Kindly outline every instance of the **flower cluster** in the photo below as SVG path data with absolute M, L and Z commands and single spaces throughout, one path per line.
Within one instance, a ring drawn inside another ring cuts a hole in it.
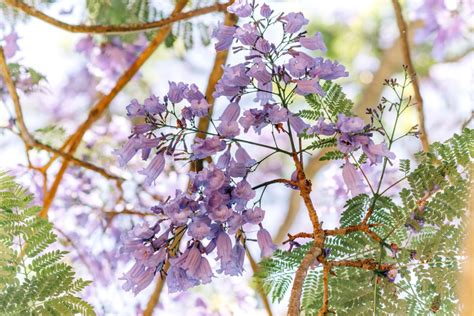
M 372 136 L 373 127 L 368 124 L 366 125 L 362 119 L 358 117 L 349 117 L 341 113 L 339 113 L 337 123 L 326 123 L 324 118 L 319 118 L 315 125 L 310 127 L 305 131 L 309 135 L 316 134 L 326 136 L 335 136 L 337 140 L 337 149 L 346 156 L 346 162 L 343 168 L 343 178 L 346 185 L 353 196 L 363 193 L 365 189 L 365 185 L 355 167 L 348 159 L 349 155 L 360 148 L 366 156 L 371 164 L 376 164 L 381 162 L 383 157 L 390 159 L 395 159 L 394 153 L 390 152 L 385 143 L 375 144 L 371 138 Z
M 421 5 L 416 11 L 417 17 L 423 20 L 423 27 L 415 31 L 415 41 L 419 43 L 427 42 L 427 38 L 432 38 L 433 46 L 433 56 L 437 59 L 442 59 L 448 49 L 450 43 L 463 39 L 468 32 L 469 26 L 469 21 L 474 11 L 472 4 L 467 1 L 450 1 L 449 6 L 447 1 L 441 0 L 424 0 Z
M 279 132 L 300 136 L 310 129 L 318 132 L 288 108 L 296 94 L 305 95 L 312 93 L 324 95 L 319 80 L 332 80 L 349 75 L 344 67 L 335 62 L 318 57 L 312 57 L 302 50 L 318 50 L 324 52 L 326 48 L 320 33 L 310 37 L 301 28 L 309 22 L 301 13 L 275 14 L 268 5 L 257 6 L 244 1 L 236 1 L 228 10 L 242 18 L 249 18 L 250 22 L 237 26 L 219 25 L 213 35 L 217 39 L 216 50 L 225 50 L 233 46 L 234 52 L 245 54 L 245 62 L 234 65 L 225 66 L 222 77 L 216 85 L 214 97 L 227 97 L 228 104 L 218 120 L 209 116 L 210 103 L 195 84 L 170 82 L 168 93 L 162 98 L 152 95 L 141 104 L 134 99 L 127 107 L 128 116 L 134 118 L 135 124 L 128 142 L 117 153 L 120 165 L 125 166 L 139 151 L 143 160 L 150 160 L 149 165 L 139 172 L 146 176 L 145 182 L 151 185 L 165 169 L 168 160 L 205 160 L 209 162 L 202 169 L 189 173 L 190 183 L 186 192 L 177 191 L 175 195 L 153 207 L 153 211 L 160 219 L 160 224 L 152 227 L 140 226 L 128 233 L 124 241 L 124 251 L 132 255 L 136 261 L 132 269 L 124 276 L 126 289 L 130 289 L 137 293 L 149 284 L 154 275 L 162 271 L 165 261 L 169 259 L 170 267 L 166 277 L 170 292 L 182 291 L 193 286 L 210 282 L 215 275 L 207 258 L 215 252 L 219 267 L 216 272 L 228 275 L 238 275 L 242 274 L 248 228 L 258 227 L 256 238 L 262 257 L 270 256 L 275 248 L 269 233 L 262 225 L 265 213 L 258 201 L 252 204 L 257 190 L 248 182 L 247 177 L 260 164 L 249 155 L 243 144 L 262 146 L 259 142 L 238 138 L 252 129 L 259 134 L 268 126 Z M 341 123 L 333 127 L 333 131 L 350 138 L 365 132 L 356 129 L 351 118 L 341 118 Z M 284 31 L 281 41 L 274 43 L 264 37 L 268 29 L 279 25 Z M 254 101 L 261 106 L 242 110 L 240 101 L 247 94 L 255 94 Z M 204 117 L 209 120 L 214 131 L 200 131 L 196 128 L 196 119 Z M 193 139 L 190 145 L 187 140 L 189 135 L 204 132 L 206 137 Z M 264 146 L 276 152 L 292 154 L 279 148 L 275 140 L 275 146 Z M 180 252 L 179 243 L 185 237 L 189 240 Z M 166 227 L 162 234 L 158 235 L 159 226 Z M 361 137 L 360 144 L 370 146 L 369 138 L 364 144 Z M 354 139 L 353 150 L 357 147 Z
M 92 36 L 88 36 L 79 40 L 76 46 L 76 51 L 85 55 L 88 61 L 88 68 L 90 72 L 101 78 L 101 80 L 97 88 L 99 91 L 106 92 L 113 87 L 113 85 L 118 77 L 135 59 L 138 53 L 142 51 L 147 42 L 146 38 L 143 36 L 139 36 L 134 43 L 126 43 L 121 41 L 119 37 L 113 37 L 109 42 L 101 43 L 97 43 Z

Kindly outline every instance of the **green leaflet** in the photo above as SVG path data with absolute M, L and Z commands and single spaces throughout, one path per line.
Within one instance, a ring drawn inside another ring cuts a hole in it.
M 334 122 L 337 121 L 337 114 L 342 113 L 349 116 L 352 112 L 353 102 L 347 98 L 343 91 L 341 86 L 330 81 L 326 81 L 322 87 L 326 94 L 323 98 L 317 94 L 311 94 L 306 97 L 306 102 L 310 105 L 311 109 L 302 110 L 299 114 L 303 117 L 311 120 L 315 120 L 321 117 L 325 117 Z
M 76 295 L 84 289 L 90 282 L 75 278 L 75 274 L 71 266 L 62 261 L 66 252 L 56 250 L 46 251 L 46 249 L 56 241 L 56 237 L 52 231 L 52 225 L 46 220 L 36 216 L 40 208 L 30 206 L 33 197 L 4 172 L 0 172 L 0 315 L 95 315 L 93 307 Z
M 393 200 L 385 196 L 377 197 L 370 223 L 382 224 L 371 229 L 384 239 L 382 246 L 362 232 L 326 237 L 325 248 L 331 249 L 327 260 L 354 260 L 369 258 L 396 265 L 398 276 L 394 284 L 375 272 L 349 267 L 334 267 L 329 278 L 329 309 L 341 315 L 427 315 L 433 312 L 443 315 L 459 315 L 459 308 L 455 288 L 462 259 L 462 242 L 464 235 L 472 182 L 470 177 L 474 152 L 474 131 L 466 128 L 461 135 L 455 135 L 444 143 L 433 143 L 429 153 L 418 153 L 418 164 L 414 169 L 407 160 L 401 162 L 401 171 L 406 174 L 406 187 L 399 193 L 399 199 Z M 273 301 L 281 301 L 291 287 L 295 271 L 312 243 L 308 243 L 291 252 L 278 250 L 273 257 L 261 262 L 256 278 L 266 293 L 271 294 Z M 304 315 L 316 315 L 322 304 L 322 268 L 317 266 L 310 269 L 303 285 L 301 305 Z M 356 225 L 361 221 L 375 197 L 363 194 L 348 200 L 341 218 L 341 227 Z M 391 256 L 389 246 L 392 242 L 401 247 L 396 257 Z M 419 206 L 422 200 L 426 202 L 423 208 Z

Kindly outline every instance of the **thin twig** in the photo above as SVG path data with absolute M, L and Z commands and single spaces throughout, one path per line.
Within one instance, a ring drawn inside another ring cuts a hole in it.
M 72 25 L 58 20 L 52 17 L 47 15 L 33 7 L 26 4 L 22 1 L 18 0 L 5 0 L 6 4 L 21 11 L 26 14 L 37 18 L 47 23 L 67 31 L 74 33 L 103 34 L 115 34 L 156 30 L 157 29 L 167 26 L 178 21 L 185 20 L 198 16 L 218 11 L 224 11 L 233 1 L 222 4 L 217 3 L 213 5 L 197 9 L 182 13 L 174 14 L 169 17 L 156 21 L 144 23 L 134 23 L 122 25 Z
M 280 178 L 276 179 L 270 180 L 260 184 L 253 187 L 251 188 L 254 190 L 258 189 L 262 187 L 265 187 L 272 184 L 279 183 L 283 183 L 292 186 L 297 186 L 297 183 L 294 181 L 286 179 Z
M 407 25 L 404 19 L 399 1 L 397 0 L 392 0 L 392 4 L 396 15 L 396 18 L 401 40 L 401 44 L 403 57 L 404 61 L 408 68 L 408 72 L 413 86 L 418 114 L 419 125 L 420 135 L 420 140 L 422 144 L 423 149 L 425 152 L 429 150 L 429 142 L 427 132 L 425 128 L 425 120 L 423 106 L 423 99 L 421 95 L 420 90 L 419 84 L 413 64 L 410 51 L 410 48 L 407 31 Z

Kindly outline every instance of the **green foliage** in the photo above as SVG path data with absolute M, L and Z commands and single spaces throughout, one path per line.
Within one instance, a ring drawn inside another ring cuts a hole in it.
M 325 117 L 333 122 L 337 121 L 337 117 L 340 112 L 346 115 L 351 115 L 353 104 L 351 100 L 347 98 L 343 91 L 341 86 L 330 81 L 326 81 L 322 87 L 326 94 L 323 98 L 317 94 L 311 94 L 306 96 L 306 100 L 312 109 L 306 109 L 301 111 L 300 114 L 303 117 L 311 120 L 315 120 L 321 117 Z
M 55 250 L 46 250 L 57 240 L 52 231 L 52 226 L 48 221 L 37 216 L 39 208 L 30 206 L 33 198 L 25 189 L 15 183 L 12 177 L 0 171 L 0 315 L 94 315 L 93 307 L 77 296 L 90 282 L 79 279 L 75 279 L 72 267 L 61 261 L 66 252 Z
M 373 271 L 349 267 L 333 267 L 328 279 L 329 295 L 329 309 L 340 315 L 427 315 L 434 312 L 444 315 L 455 315 L 459 313 L 458 299 L 455 292 L 455 286 L 463 256 L 462 243 L 469 208 L 472 162 L 474 155 L 474 131 L 466 128 L 461 135 L 454 135 L 448 142 L 432 144 L 429 152 L 417 154 L 419 164 L 411 172 L 409 160 L 400 161 L 400 169 L 406 176 L 406 187 L 401 190 L 399 199 L 392 199 L 386 196 L 362 194 L 347 201 L 341 219 L 341 228 L 360 224 L 369 208 L 374 209 L 368 224 L 378 224 L 370 229 L 383 239 L 377 243 L 368 234 L 359 231 L 343 235 L 326 237 L 324 247 L 331 251 L 326 259 L 330 261 L 372 259 L 379 263 L 389 264 L 399 272 L 395 282 L 390 282 L 382 271 Z M 265 291 L 271 294 L 274 301 L 281 301 L 290 288 L 294 274 L 311 243 L 291 251 L 277 251 L 274 256 L 263 261 L 256 276 Z M 322 304 L 323 296 L 322 267 L 317 266 L 310 269 L 303 285 L 301 307 L 305 315 L 316 315 Z M 397 245 L 399 249 L 394 256 L 391 245 Z
M 338 151 L 328 151 L 330 152 L 326 152 L 319 160 L 321 161 L 334 160 L 338 160 L 344 158 L 344 154 L 342 152 Z

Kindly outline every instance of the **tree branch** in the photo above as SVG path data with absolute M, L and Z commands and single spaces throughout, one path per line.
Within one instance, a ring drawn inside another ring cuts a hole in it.
M 3 49 L 4 48 L 0 47 L 0 72 L 4 78 L 10 95 L 13 101 L 16 117 L 16 121 L 19 131 L 19 136 L 25 145 L 28 156 L 28 151 L 33 148 L 36 148 L 44 150 L 70 160 L 75 164 L 98 173 L 108 179 L 111 179 L 119 181 L 123 181 L 123 178 L 111 174 L 104 169 L 88 162 L 80 160 L 67 153 L 56 149 L 35 139 L 29 132 L 26 126 L 23 115 L 22 109 L 17 91 L 12 78 L 9 72 Z
M 427 132 L 425 126 L 425 120 L 423 106 L 423 99 L 421 95 L 418 81 L 411 57 L 410 48 L 407 31 L 407 26 L 405 21 L 403 17 L 402 10 L 400 4 L 398 0 L 392 0 L 392 3 L 396 16 L 397 23 L 400 35 L 402 51 L 404 61 L 408 68 L 408 73 L 412 82 L 413 87 L 415 96 L 417 110 L 418 110 L 419 129 L 420 131 L 420 140 L 422 144 L 423 149 L 425 152 L 429 150 L 429 142 Z
M 62 149 L 66 147 L 68 148 L 68 154 L 73 155 L 77 149 L 86 131 L 99 119 L 115 97 L 133 77 L 163 41 L 165 40 L 171 29 L 171 25 L 167 25 L 159 30 L 156 35 L 128 69 L 122 75 L 118 80 L 116 84 L 111 91 L 100 100 L 90 111 L 87 119 L 76 131 L 66 142 L 69 146 L 63 146 Z M 60 183 L 64 174 L 68 167 L 70 159 L 65 158 L 47 195 L 44 200 L 43 208 L 40 213 L 40 216 L 47 217 L 47 214 L 57 192 Z M 172 15 L 175 15 L 181 11 L 187 2 L 187 0 L 180 0 L 176 5 Z
M 372 82 L 365 86 L 360 98 L 354 107 L 354 112 L 359 116 L 365 115 L 365 108 L 376 106 L 378 103 L 383 90 L 383 80 L 390 77 L 399 69 L 399 61 L 401 57 L 401 40 L 399 39 L 394 42 L 392 46 L 384 51 L 383 55 L 380 60 L 380 66 L 374 75 Z M 297 216 L 300 206 L 300 201 L 298 191 L 291 191 L 290 200 L 286 216 L 281 225 L 274 239 L 276 243 L 281 243 L 286 237 L 287 232 L 289 231 Z M 305 171 L 308 179 L 313 179 L 316 175 L 328 162 L 318 160 L 327 152 L 331 150 L 330 149 L 324 149 L 309 158 L 306 165 Z M 414 30 L 422 26 L 422 21 L 414 21 L 409 25 L 410 40 L 412 40 Z
M 300 313 L 300 301 L 302 292 L 302 288 L 304 280 L 307 274 L 309 267 L 316 261 L 318 256 L 322 254 L 322 250 L 319 246 L 314 243 L 308 252 L 304 257 L 302 261 L 295 274 L 295 278 L 293 284 L 289 304 L 288 312 L 288 316 L 298 316 Z
M 74 33 L 103 34 L 111 34 L 137 32 L 154 30 L 171 24 L 175 22 L 206 14 L 217 11 L 224 11 L 233 1 L 222 4 L 216 4 L 182 13 L 174 14 L 167 18 L 164 18 L 158 21 L 143 23 L 136 23 L 121 25 L 72 25 L 58 20 L 52 17 L 47 15 L 33 7 L 26 4 L 22 1 L 18 0 L 5 0 L 6 4 L 26 14 L 37 18 L 47 23 L 67 31 Z

